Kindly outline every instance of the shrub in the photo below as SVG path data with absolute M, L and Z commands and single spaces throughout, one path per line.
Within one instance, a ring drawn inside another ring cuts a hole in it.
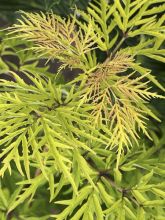
M 164 41 L 164 0 L 124 1 L 117 0 L 111 3 L 105 0 L 94 0 L 89 5 L 86 12 L 76 9 L 74 14 L 67 18 L 63 18 L 50 12 L 46 14 L 42 13 L 21 12 L 21 17 L 16 24 L 9 28 L 9 37 L 17 42 L 29 41 L 27 48 L 19 51 L 28 58 L 19 69 L 29 81 L 29 84 L 13 71 L 6 69 L 13 80 L 0 80 L 0 110 L 1 150 L 0 157 L 2 161 L 0 172 L 2 177 L 1 202 L 1 214 L 5 220 L 6 212 L 13 220 L 16 215 L 23 219 L 55 219 L 59 220 L 70 219 L 75 220 L 100 219 L 164 219 L 164 169 L 163 146 L 165 141 L 164 124 L 157 123 L 162 117 L 151 103 L 151 98 L 163 98 L 161 93 L 165 89 L 147 67 L 147 63 L 140 61 L 145 56 L 160 63 L 165 61 L 163 45 Z M 57 60 L 61 63 L 56 75 L 47 74 L 47 69 L 38 67 L 38 57 L 50 60 Z M 61 79 L 61 75 L 64 69 L 76 69 L 79 73 L 74 79 L 67 81 Z M 4 187 L 8 177 L 10 182 L 15 181 L 18 186 L 11 190 Z M 50 197 L 47 196 L 47 189 L 50 193 Z M 9 193 L 13 193 L 9 201 Z M 7 169 L 12 176 L 8 176 Z M 40 206 L 44 208 L 44 210 L 40 210 Z

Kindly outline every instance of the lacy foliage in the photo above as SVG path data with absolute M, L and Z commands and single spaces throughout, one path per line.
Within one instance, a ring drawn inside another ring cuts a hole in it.
M 32 83 L 27 85 L 15 72 L 10 72 L 15 81 L 0 80 L 0 112 L 1 148 L 0 157 L 2 161 L 0 176 L 5 176 L 6 171 L 13 172 L 13 164 L 24 178 L 20 183 L 21 187 L 7 206 L 7 211 L 10 212 L 28 198 L 33 198 L 36 191 L 39 187 L 48 183 L 48 188 L 50 192 L 50 202 L 55 201 L 57 209 L 62 205 L 62 212 L 50 215 L 53 218 L 59 220 L 69 219 L 76 220 L 81 219 L 85 220 L 119 219 L 163 219 L 164 213 L 163 207 L 164 185 L 161 181 L 164 175 L 164 167 L 161 152 L 165 137 L 162 133 L 163 128 L 159 128 L 162 134 L 159 141 L 156 132 L 148 129 L 148 122 L 150 118 L 160 121 L 156 115 L 151 109 L 149 101 L 153 98 L 164 98 L 153 91 L 153 83 L 164 91 L 164 88 L 145 66 L 138 63 L 139 56 L 143 55 L 162 62 L 165 55 L 162 45 L 165 39 L 164 15 L 160 15 L 164 10 L 164 0 L 117 0 L 112 3 L 105 0 L 95 0 L 88 4 L 87 12 L 75 10 L 75 14 L 71 17 L 64 19 L 52 13 L 33 13 L 21 12 L 21 17 L 15 25 L 9 29 L 12 38 L 30 41 L 32 45 L 28 50 L 33 51 L 39 56 L 48 60 L 57 59 L 62 63 L 57 73 L 61 73 L 63 68 L 78 68 L 81 72 L 75 79 L 67 83 L 58 83 L 56 78 L 44 73 L 40 69 L 20 67 L 20 69 Z M 155 147 L 151 149 L 151 142 L 144 139 L 144 135 L 154 142 Z M 103 53 L 103 58 L 98 57 L 98 51 Z M 130 46 L 129 41 L 133 37 L 134 43 Z M 29 65 L 35 67 L 34 63 Z M 155 6 L 156 2 L 160 6 Z

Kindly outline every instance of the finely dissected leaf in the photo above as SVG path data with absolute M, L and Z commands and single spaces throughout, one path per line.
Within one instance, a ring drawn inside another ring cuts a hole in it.
M 59 168 L 69 180 L 69 181 L 71 184 L 75 193 L 77 193 L 77 188 L 73 179 L 72 174 L 71 176 L 69 169 L 68 171 L 68 167 L 64 164 L 63 159 L 63 158 L 58 151 L 54 144 L 54 140 L 53 139 L 49 134 L 49 128 L 47 127 L 45 127 L 46 131 L 46 134 L 49 145 L 50 143 L 51 150 L 56 161 L 57 161 L 57 165 Z
M 54 174 L 50 173 L 48 177 L 49 179 L 48 178 L 49 183 L 50 197 L 50 202 L 54 199 L 55 191 L 55 185 L 54 178 Z
M 34 195 L 35 192 L 38 186 L 43 183 L 44 177 L 43 179 L 43 175 L 41 175 L 39 176 L 33 180 L 31 185 L 21 194 L 18 195 L 17 200 L 12 201 L 12 203 L 10 204 L 8 212 L 12 211 L 14 209 L 26 199 L 30 196 L 33 195 Z
M 136 70 L 142 75 L 146 75 L 147 78 L 157 86 L 164 91 L 165 91 L 164 87 L 157 81 L 156 77 L 152 76 L 151 74 L 147 74 L 149 71 L 149 73 L 151 72 L 147 69 L 142 67 L 137 64 L 133 63 L 135 64 L 131 64 L 135 70 Z
M 164 91 L 161 63 L 165 61 L 164 38 L 164 0 L 117 0 L 113 1 L 101 0 L 92 0 L 86 8 L 86 12 L 76 9 L 72 16 L 62 17 L 55 15 L 51 12 L 46 13 L 42 12 L 21 12 L 17 23 L 9 29 L 9 39 L 0 41 L 0 73 L 6 74 L 11 80 L 0 79 L 0 157 L 2 161 L 0 169 L 1 181 L 0 215 L 4 219 L 8 218 L 35 219 L 40 218 L 45 220 L 51 217 L 58 220 L 71 219 L 93 220 L 110 219 L 115 220 L 140 219 L 164 219 L 164 176 L 165 172 L 163 147 L 165 140 L 163 121 L 162 126 L 158 124 L 163 118 L 160 101 L 150 102 L 154 98 L 165 98 L 157 93 L 155 86 Z M 54 65 L 54 59 L 58 61 L 57 76 L 49 64 Z M 18 59 L 18 64 L 8 60 L 8 56 L 14 56 Z M 41 65 L 47 59 L 46 67 Z M 65 68 L 66 79 L 62 75 Z M 49 6 L 51 0 L 44 3 Z M 19 184 L 15 189 L 15 182 Z M 49 190 L 50 196 L 46 197 Z
M 92 101 L 95 107 L 92 113 L 94 117 L 94 123 L 99 125 L 104 122 L 108 124 L 107 121 L 108 119 L 112 118 L 110 127 L 112 135 L 110 141 L 111 141 L 110 146 L 112 147 L 119 143 L 118 158 L 119 159 L 124 145 L 128 146 L 131 145 L 131 141 L 130 136 L 138 143 L 138 135 L 136 131 L 136 122 L 139 129 L 141 129 L 150 139 L 144 120 L 148 118 L 141 115 L 145 113 L 142 105 L 140 111 L 139 107 L 139 103 L 147 102 L 151 97 L 158 97 L 160 96 L 149 91 L 147 87 L 148 82 L 143 83 L 141 82 L 146 76 L 142 76 L 132 80 L 128 77 L 131 77 L 133 73 L 120 79 L 121 78 L 117 76 L 118 72 L 123 72 L 130 68 L 133 62 L 132 58 L 128 57 L 124 54 L 120 54 L 108 63 L 108 60 L 99 68 L 97 72 L 90 76 L 87 83 L 87 87 L 85 91 L 85 96 L 87 92 L 89 94 L 87 100 Z M 149 109 L 147 114 L 151 115 Z M 120 107 L 120 103 L 122 103 L 122 107 Z M 97 74 L 97 79 L 95 75 L 95 74 Z M 104 117 L 102 116 L 104 111 Z
M 55 217 L 59 220 L 65 219 L 69 214 L 73 212 L 73 210 L 87 198 L 92 191 L 92 188 L 89 186 L 84 186 L 86 187 L 82 187 L 84 188 L 80 190 L 78 195 L 71 200 L 70 200 L 67 208 L 66 209 L 65 208 L 63 212 L 55 216 L 53 217 Z
M 11 196 L 8 202 L 8 206 L 10 207 L 14 204 L 16 200 L 19 195 L 19 193 L 20 195 L 23 188 L 23 185 L 21 185 L 19 186 L 18 187 Z
M 27 199 L 32 199 L 37 189 L 38 188 L 44 184 L 45 184 L 46 180 L 43 174 L 39 174 L 39 175 L 32 179 L 19 182 L 18 185 L 21 185 L 15 191 L 12 195 L 9 201 L 8 209 L 8 213 L 9 213 L 19 205 Z M 50 174 L 54 174 L 54 167 L 50 167 L 49 172 L 48 170 L 48 175 Z M 27 184 L 28 186 L 28 187 L 26 186 Z
M 30 178 L 30 173 L 29 164 L 29 160 L 28 145 L 27 140 L 25 136 L 23 136 L 22 141 L 23 152 L 24 162 L 25 171 L 28 178 L 29 180 Z
M 75 151 L 76 158 L 78 163 L 79 163 L 80 169 L 88 180 L 93 187 L 96 188 L 96 187 L 91 177 L 92 174 L 95 174 L 89 166 L 86 161 L 78 152 L 79 151 Z
M 52 199 L 56 198 L 56 197 L 60 192 L 63 186 L 67 184 L 67 181 L 65 177 L 63 176 L 65 175 L 61 175 L 60 179 L 58 183 L 57 185 L 56 183 L 56 186 L 54 194 Z
M 0 176 L 2 176 L 3 178 L 5 171 L 6 173 L 7 168 L 8 169 L 10 174 L 11 174 L 11 165 L 10 164 L 12 160 L 14 160 L 15 149 L 12 149 L 8 155 L 7 155 L 3 161 L 3 166 L 0 171 Z M 18 166 L 18 162 L 16 162 L 17 167 Z M 22 174 L 22 169 L 21 172 Z M 17 145 L 16 146 L 17 148 Z M 17 158 L 16 159 L 17 161 Z M 20 167 L 19 168 L 20 170 Z
M 43 14 L 22 13 L 23 21 L 19 20 L 20 24 L 15 25 L 13 32 L 21 32 L 38 46 L 41 48 L 45 42 L 48 48 L 52 37 L 54 35 L 60 50 L 63 51 L 65 47 L 61 49 L 61 44 L 58 43 L 58 37 L 66 47 L 66 45 L 71 45 L 71 52 L 69 55 L 61 53 L 56 57 L 60 59 L 65 56 L 68 56 L 75 59 L 74 52 L 77 50 L 85 63 L 87 69 L 88 64 L 93 67 L 91 57 L 86 52 L 86 44 L 90 47 L 92 47 L 92 42 L 103 42 L 105 48 L 110 49 L 118 38 L 118 34 L 110 41 L 109 36 L 106 28 L 114 23 L 112 18 L 110 25 L 108 19 L 113 15 L 116 22 L 120 29 L 126 32 L 126 30 L 134 25 L 141 25 L 140 29 L 133 32 L 129 31 L 121 40 L 118 46 L 113 50 L 111 55 L 113 59 L 107 59 L 103 64 L 97 66 L 96 61 L 95 63 L 97 71 L 95 71 L 93 77 L 90 76 L 87 82 L 88 89 L 86 90 L 83 98 L 84 102 L 92 100 L 95 107 L 92 113 L 96 123 L 100 125 L 103 121 L 107 122 L 110 116 L 113 116 L 111 126 L 112 132 L 111 143 L 108 144 L 112 147 L 118 145 L 119 145 L 117 164 L 118 167 L 120 157 L 123 150 L 123 146 L 129 147 L 131 145 L 132 139 L 138 142 L 138 135 L 136 131 L 136 122 L 139 129 L 141 129 L 146 136 L 150 137 L 147 131 L 145 119 L 147 120 L 147 117 L 143 117 L 144 111 L 144 106 L 142 102 L 147 101 L 152 97 L 159 97 L 158 95 L 148 91 L 147 83 L 141 83 L 141 80 L 146 77 L 161 88 L 162 87 L 150 74 L 147 70 L 135 64 L 133 58 L 123 53 L 117 54 L 116 52 L 119 46 L 121 46 L 125 38 L 134 36 L 136 31 L 139 35 L 145 27 L 148 22 L 152 24 L 147 26 L 147 32 L 149 35 L 153 33 L 154 24 L 158 33 L 162 23 L 160 19 L 157 23 L 152 21 L 152 17 L 145 20 L 143 16 L 144 13 L 152 3 L 147 3 L 144 1 L 139 4 L 137 0 L 133 5 L 131 1 L 123 4 L 117 0 L 111 8 L 105 0 L 100 1 L 96 1 L 94 5 L 92 2 L 87 9 L 88 13 L 80 12 L 81 16 L 89 25 L 77 21 L 76 17 L 64 21 L 59 17 L 52 14 L 48 14 L 47 17 Z M 133 75 L 124 76 L 124 80 L 117 76 L 119 72 L 125 72 L 130 69 L 131 67 L 144 76 L 134 80 L 128 79 Z M 51 29 L 45 33 L 45 38 L 42 40 L 42 25 L 44 24 L 47 31 L 48 26 Z M 44 88 L 41 84 L 34 80 L 37 87 L 44 93 Z M 81 27 L 79 33 L 75 34 L 75 22 Z M 28 32 L 32 26 L 36 27 L 32 30 L 32 35 L 28 35 Z M 86 32 L 86 36 L 83 40 L 82 30 Z M 151 110 L 147 110 L 147 115 L 152 115 Z M 117 121 L 117 126 L 115 127 L 114 121 Z M 95 75 L 98 75 L 98 80 L 95 79 Z M 51 49 L 56 47 L 53 43 L 53 48 L 51 44 Z M 132 22 L 133 20 L 132 16 L 134 16 L 135 22 Z M 57 29 L 56 35 L 53 29 Z M 124 102 L 125 108 L 121 108 Z M 38 28 L 38 32 L 36 33 L 35 28 Z M 74 68 L 74 62 L 73 65 L 69 64 Z M 120 120 L 124 117 L 124 121 Z M 131 122 L 135 119 L 135 123 Z M 36 38 L 38 33 L 40 35 Z M 114 52 L 116 54 L 113 58 Z M 125 132 L 128 131 L 129 135 Z M 111 33 L 113 30 L 111 27 Z M 80 43 L 81 39 L 83 43 Z M 73 46 L 73 42 L 76 44 Z M 117 83 L 113 86 L 116 81 Z M 161 33 L 156 34 L 161 35 Z M 141 109 L 139 110 L 139 105 Z
M 75 30 L 75 18 L 72 19 L 68 18 L 68 21 L 52 13 L 48 13 L 46 17 L 43 13 L 37 14 L 21 12 L 22 14 L 22 20 L 19 19 L 19 24 L 15 24 L 11 29 L 11 33 L 17 33 L 22 32 L 21 37 L 22 38 L 35 42 L 33 49 L 39 52 L 43 55 L 49 56 L 49 59 L 53 59 L 57 58 L 64 62 L 64 67 L 68 65 L 71 66 L 78 67 L 84 69 L 84 63 L 85 59 L 84 55 L 92 49 L 90 48 L 94 45 L 93 38 L 89 35 L 92 30 L 91 24 L 88 26 L 87 31 L 85 37 L 83 36 L 81 28 L 77 33 Z M 42 34 L 44 29 L 44 35 Z M 29 35 L 29 31 L 32 33 Z M 21 36 L 16 36 L 19 37 Z

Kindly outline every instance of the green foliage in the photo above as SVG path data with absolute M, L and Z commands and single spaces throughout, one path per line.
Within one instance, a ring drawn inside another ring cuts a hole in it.
M 163 46 L 164 40 L 164 15 L 160 15 L 164 10 L 164 0 L 155 0 L 134 1 L 130 0 L 120 1 L 93 0 L 85 12 L 76 9 L 74 15 L 65 19 L 51 12 L 46 14 L 42 13 L 21 12 L 21 17 L 16 24 L 9 28 L 9 39 L 2 41 L 1 46 L 0 73 L 6 73 L 12 80 L 0 79 L 0 124 L 1 146 L 0 157 L 2 161 L 0 172 L 2 184 L 0 205 L 1 215 L 5 219 L 11 214 L 13 220 L 18 216 L 22 219 L 36 219 L 42 217 L 41 219 L 73 220 L 130 219 L 165 219 L 164 209 L 165 203 L 164 165 L 163 148 L 165 141 L 165 123 L 157 124 L 163 118 L 151 104 L 151 98 L 163 98 L 163 95 L 157 94 L 156 86 L 164 92 L 165 89 L 147 67 L 139 62 L 141 55 L 164 63 L 165 54 Z M 57 60 L 61 63 L 56 75 L 50 73 L 47 67 L 39 67 L 39 59 Z M 64 69 L 78 69 L 79 75 L 68 82 L 59 79 Z M 14 172 L 19 177 L 12 181 L 18 185 L 15 189 L 9 190 L 4 186 L 5 180 L 10 173 L 11 178 Z M 4 60 L 5 54 L 14 55 L 16 51 L 19 61 L 19 66 Z M 50 197 L 46 196 L 47 205 L 38 196 L 42 189 L 50 191 Z M 50 207 L 44 212 L 39 214 L 35 212 L 41 203 L 43 207 Z M 21 43 L 26 45 L 26 49 L 21 49 Z

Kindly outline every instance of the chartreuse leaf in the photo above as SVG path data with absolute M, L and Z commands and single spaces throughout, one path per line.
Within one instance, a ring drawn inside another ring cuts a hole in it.
M 137 64 L 134 63 L 130 65 L 138 72 L 142 75 L 144 75 L 152 82 L 158 87 L 162 90 L 165 91 L 164 87 L 157 81 L 156 77 L 150 74 L 151 71 L 143 67 L 138 64 Z
M 162 200 L 155 200 L 149 201 L 145 201 L 143 204 L 144 207 L 149 207 L 160 206 L 164 207 L 165 203 L 165 201 L 161 199 Z
M 1 57 L 0 60 L 0 74 L 3 73 L 5 73 L 9 71 L 9 67 L 8 66 L 2 59 Z
M 29 180 L 24 180 L 18 183 L 18 185 L 20 185 L 17 189 L 12 195 L 10 201 L 9 199 L 8 213 L 15 209 L 15 208 L 27 199 L 30 198 L 31 200 L 34 195 L 37 189 L 38 188 L 47 182 L 47 181 L 42 173 L 39 175 L 34 177 Z M 54 174 L 55 168 L 54 170 L 54 165 L 52 168 L 51 166 L 48 172 L 48 176 L 50 174 Z M 26 186 L 29 185 L 28 187 Z M 31 198 L 30 197 L 31 195 Z
M 19 172 L 23 177 L 24 175 L 21 164 L 20 160 L 20 156 L 19 153 L 18 148 L 15 148 L 14 161 Z
M 60 154 L 56 148 L 54 144 L 54 139 L 49 135 L 49 131 L 48 128 L 45 127 L 46 131 L 47 138 L 48 140 L 49 145 L 50 143 L 51 149 L 51 150 L 55 159 L 57 160 L 57 165 L 61 171 L 62 172 L 66 175 L 72 186 L 75 193 L 77 194 L 77 188 L 72 176 L 69 171 L 68 168 L 63 161 L 64 160 L 62 156 Z
M 83 187 L 83 188 L 79 190 L 78 195 L 74 196 L 72 200 L 67 201 L 66 205 L 68 205 L 67 208 L 64 209 L 61 213 L 57 215 L 53 215 L 53 217 L 54 217 L 58 220 L 62 220 L 66 218 L 66 217 L 72 213 L 75 208 L 82 204 L 83 201 L 88 198 L 88 197 L 92 191 L 92 190 L 91 186 L 87 186 Z M 55 202 L 61 204 L 62 201 L 58 201 L 60 202 Z M 81 215 L 81 212 L 78 214 Z M 64 203 L 65 205 L 65 201 L 63 201 Z M 85 209 L 84 207 L 83 209 Z
M 80 167 L 78 163 L 78 162 L 74 156 L 73 163 L 72 167 L 73 171 L 74 180 L 77 187 L 78 189 L 80 184 L 81 178 L 81 172 Z
M 49 184 L 50 198 L 50 202 L 54 199 L 55 191 L 55 184 L 54 177 L 54 173 L 50 173 L 48 177 Z
M 139 207 L 137 213 L 137 220 L 145 219 L 145 212 L 143 207 Z
M 97 189 L 91 177 L 91 176 L 95 174 L 95 173 L 89 166 L 86 161 L 80 154 L 76 149 L 75 152 L 75 153 L 78 164 L 79 162 L 80 169 L 84 175 L 93 187 L 97 190 Z
M 117 32 L 114 37 L 110 40 L 108 47 L 108 49 L 111 49 L 115 44 L 117 40 L 119 35 L 118 32 Z
M 141 187 L 142 185 L 142 187 L 146 185 L 150 180 L 153 176 L 153 170 L 150 170 L 152 171 L 142 177 L 140 180 L 138 184 L 138 187 Z
M 149 54 L 145 54 L 146 56 L 152 59 L 159 61 L 163 63 L 165 63 L 165 57 L 159 56 L 160 55 Z M 160 50 L 160 52 L 161 52 L 161 51 Z
M 2 205 L 2 206 L 5 210 L 8 206 L 8 199 L 6 195 L 5 194 L 5 193 L 4 189 L 0 189 L 0 193 L 1 199 L 0 198 Z
M 15 153 L 17 150 L 18 146 L 20 143 L 20 139 L 18 139 L 18 140 L 14 142 L 10 145 L 8 149 L 4 150 L 5 151 L 1 154 L 1 158 L 4 154 L 5 156 L 7 152 L 8 154 L 3 161 L 3 165 L 4 164 L 2 168 L 0 170 L 0 176 L 2 176 L 3 177 L 6 170 L 8 169 L 11 174 L 11 168 L 10 164 L 12 160 L 17 161 L 15 162 L 17 167 L 18 167 L 18 169 L 23 176 L 22 170 L 20 166 L 20 164 L 18 160 L 20 160 L 19 155 L 18 157 L 18 153 L 15 158 Z M 9 150 L 9 154 L 8 152 Z
M 95 40 L 100 50 L 106 51 L 110 49 L 116 42 L 118 37 L 118 32 L 113 39 L 113 40 L 110 39 L 109 34 L 115 27 L 115 21 L 111 20 L 110 24 L 109 21 L 109 19 L 112 15 L 115 10 L 115 5 L 108 5 L 107 1 L 103 0 L 99 0 L 101 1 L 95 1 L 95 3 L 90 3 L 88 8 L 87 6 L 87 9 L 88 13 L 85 13 L 81 11 L 78 11 L 78 13 L 80 13 L 84 20 L 88 22 L 91 22 L 92 26 L 93 32 L 90 33 L 91 35 Z M 82 29 L 87 29 L 87 26 L 83 25 L 79 22 L 78 23 Z M 92 21 L 91 19 L 92 17 Z
M 29 160 L 29 155 L 28 148 L 28 144 L 25 134 L 22 138 L 22 144 L 23 150 L 24 164 L 26 174 L 28 179 L 30 179 L 30 175 Z
M 120 171 L 116 168 L 114 170 L 114 177 L 117 184 L 119 184 L 120 183 L 122 179 L 122 175 Z
M 99 196 L 98 195 L 94 193 L 93 196 L 93 200 L 95 209 L 96 217 L 101 220 L 105 219 L 104 218 L 103 210 L 102 210 Z
M 88 197 L 87 204 L 86 202 L 87 206 L 85 212 L 84 212 L 82 220 L 89 219 L 89 220 L 93 220 L 94 218 L 94 210 L 95 212 L 94 207 L 92 200 L 94 200 L 92 198 L 92 194 Z
M 136 219 L 135 209 L 133 208 L 131 203 L 129 199 L 125 197 L 124 198 L 124 202 L 123 207 L 125 211 L 126 217 L 130 219 Z
M 12 204 L 14 204 L 19 195 L 19 193 L 20 195 L 23 188 L 23 185 L 18 186 L 17 188 L 13 193 L 10 198 L 8 202 L 8 207 L 12 206 Z
M 6 214 L 0 211 L 1 218 L 2 220 L 6 220 Z
M 87 207 L 88 204 L 86 203 L 84 204 L 83 204 L 73 217 L 72 216 L 71 220 L 77 220 L 81 219 L 81 217 L 84 213 L 86 211 Z
M 107 192 L 104 186 L 101 182 L 98 182 L 97 184 L 100 194 L 100 195 L 102 199 L 105 203 L 107 207 L 111 206 L 114 202 L 114 198 Z
M 27 188 L 25 188 L 23 193 L 19 194 L 17 197 L 17 199 L 16 199 L 11 202 L 9 207 L 8 208 L 8 212 L 10 212 L 23 202 L 29 197 L 32 195 L 34 195 L 35 192 L 38 187 L 44 183 L 45 183 L 45 179 L 42 174 L 38 176 L 31 180 L 31 185 Z M 23 185 L 23 182 L 22 183 Z
M 54 194 L 52 198 L 53 199 L 55 199 L 61 190 L 63 186 L 65 186 L 67 183 L 67 181 L 63 174 L 62 174 L 59 180 L 58 184 L 56 184 L 56 186 Z
M 147 200 L 139 190 L 132 190 L 132 193 L 133 195 L 140 204 L 145 204 L 143 203 L 147 202 Z
M 119 200 L 115 201 L 112 206 L 104 211 L 104 214 L 109 214 L 115 211 L 116 213 L 117 208 L 118 210 L 120 206 L 122 201 L 120 198 Z
M 152 188 L 152 192 L 155 194 L 156 194 L 161 197 L 164 198 L 165 198 L 165 192 L 163 190 L 155 188 Z
M 101 157 L 97 156 L 97 155 L 92 153 L 88 153 L 88 157 L 92 160 L 99 169 L 105 169 L 106 164 L 105 163 Z
M 124 205 L 124 210 L 125 208 L 126 215 L 128 218 L 136 220 L 136 216 L 135 215 L 132 211 L 128 206 Z
M 31 146 L 33 150 L 33 155 L 36 159 L 37 162 L 39 166 L 39 168 L 45 177 L 47 180 L 48 178 L 47 174 L 45 168 L 45 167 L 43 163 L 43 159 L 41 153 L 39 152 L 38 145 L 39 145 L 36 141 L 35 139 L 32 139 L 30 143 L 31 143 Z M 33 129 L 29 129 L 29 135 L 31 138 L 34 134 L 32 130 Z

